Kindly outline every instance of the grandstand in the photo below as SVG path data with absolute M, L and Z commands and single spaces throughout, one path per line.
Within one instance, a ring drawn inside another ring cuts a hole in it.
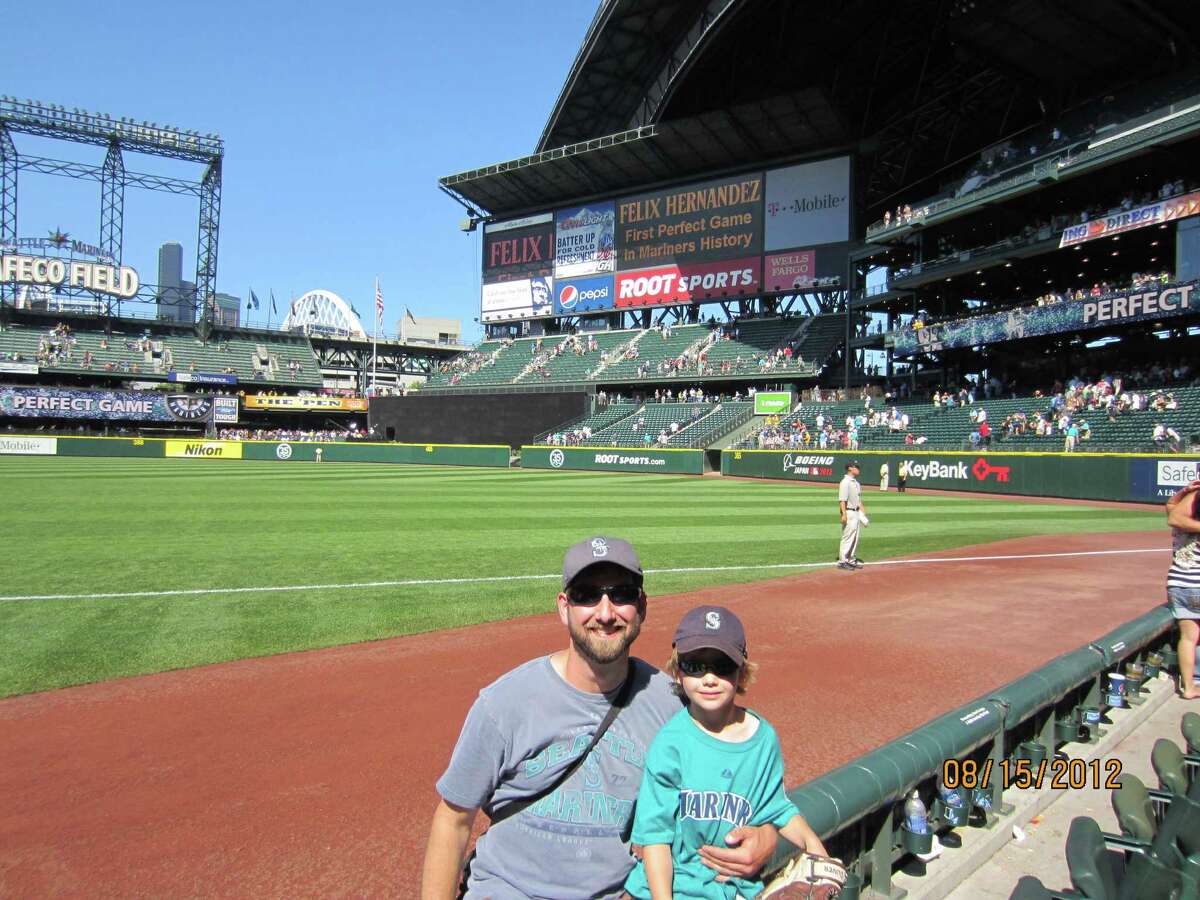
M 321 374 L 309 340 L 284 334 L 263 333 L 217 332 L 206 342 L 192 334 L 153 330 L 144 326 L 127 330 L 71 328 L 68 340 L 59 340 L 54 333 L 56 325 L 39 327 L 32 324 L 14 323 L 0 331 L 0 356 L 8 360 L 36 363 L 43 372 L 82 373 L 102 379 L 123 379 L 136 374 L 141 381 L 166 380 L 171 373 L 216 373 L 232 375 L 243 381 L 266 385 L 284 385 L 305 388 L 322 387 Z

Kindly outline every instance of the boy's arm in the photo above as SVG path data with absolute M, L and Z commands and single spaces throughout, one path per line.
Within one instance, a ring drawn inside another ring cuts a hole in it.
M 825 847 L 818 836 L 811 828 L 802 815 L 796 814 L 780 831 L 781 835 L 803 852 L 825 856 L 829 855 Z
M 647 883 L 651 892 L 652 900 L 673 900 L 673 862 L 670 844 L 650 844 L 642 848 L 642 857 Z

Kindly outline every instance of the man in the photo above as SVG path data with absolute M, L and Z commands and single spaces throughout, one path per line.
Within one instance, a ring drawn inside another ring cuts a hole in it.
M 846 473 L 839 486 L 839 504 L 842 533 L 839 551 L 838 569 L 854 571 L 863 567 L 863 563 L 856 554 L 859 537 L 860 525 L 867 521 L 866 511 L 861 499 L 861 488 L 857 479 L 860 469 L 856 460 L 846 464 Z
M 901 493 L 906 492 L 906 485 L 908 473 L 908 469 L 907 462 L 902 460 L 899 464 L 898 468 L 897 491 Z
M 879 489 L 882 493 L 888 491 L 890 471 L 889 465 L 885 460 L 880 467 L 880 474 Z
M 435 811 L 424 863 L 421 900 L 448 900 L 456 896 L 471 828 L 480 809 L 497 822 L 478 839 L 467 883 L 467 900 L 526 900 L 531 897 L 576 898 L 618 898 L 633 863 L 627 837 L 647 750 L 661 726 L 681 708 L 666 675 L 628 654 L 647 612 L 642 567 L 634 549 L 621 539 L 598 537 L 575 544 L 566 553 L 556 611 L 570 638 L 567 649 L 522 664 L 482 690 L 467 717 L 448 768 L 436 786 L 442 798 Z M 736 828 L 724 848 L 706 847 L 700 852 L 706 864 L 724 876 L 756 873 L 773 854 L 778 834 L 769 826 Z M 596 747 L 557 789 L 545 792 L 583 753 L 628 678 L 632 678 L 630 697 Z M 504 807 L 531 799 L 535 800 L 507 818 Z

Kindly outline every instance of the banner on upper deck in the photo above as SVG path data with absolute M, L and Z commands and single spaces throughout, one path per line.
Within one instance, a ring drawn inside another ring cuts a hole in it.
M 19 417 L 172 422 L 202 422 L 208 420 L 216 398 L 185 394 L 166 394 L 154 392 L 84 390 L 45 387 L 0 387 L 0 415 Z
M 901 356 L 1021 339 L 1034 336 L 1104 327 L 1123 323 L 1167 318 L 1200 312 L 1200 280 L 1183 283 L 1126 290 L 1102 297 L 1063 301 L 1042 306 L 1025 307 L 931 325 L 918 329 L 906 329 L 895 334 L 894 347 L 896 355 Z

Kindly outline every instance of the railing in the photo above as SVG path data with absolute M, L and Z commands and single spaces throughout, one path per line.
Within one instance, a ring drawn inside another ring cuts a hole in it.
M 1003 804 L 1001 771 L 1014 771 L 1016 760 L 1029 759 L 1034 769 L 1064 742 L 1096 740 L 1105 706 L 1103 678 L 1133 659 L 1144 663 L 1150 651 L 1165 648 L 1174 624 L 1170 613 L 1161 606 L 1123 625 L 1098 640 L 1055 659 L 1031 673 L 935 719 L 911 733 L 788 792 L 789 796 L 832 853 L 846 861 L 852 873 L 852 884 L 842 897 L 851 900 L 866 883 L 880 897 L 892 896 L 892 863 L 911 852 L 928 852 L 932 834 L 956 824 L 940 800 L 927 805 L 932 813 L 928 835 L 914 835 L 898 825 L 900 805 L 914 788 L 925 798 L 937 797 L 935 784 L 947 761 L 958 761 L 958 771 L 968 771 L 962 764 L 970 760 L 971 771 L 995 773 L 965 802 L 983 812 L 982 827 L 995 827 L 997 814 L 1011 811 Z M 782 866 L 795 850 L 783 842 L 769 870 Z

